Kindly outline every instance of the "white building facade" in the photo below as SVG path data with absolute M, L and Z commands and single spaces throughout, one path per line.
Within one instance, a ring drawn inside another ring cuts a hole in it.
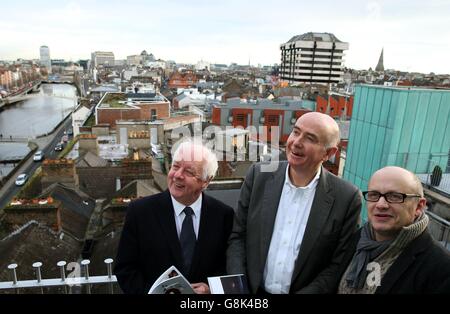
M 281 63 L 280 72 L 281 80 L 285 82 L 291 83 L 329 84 L 341 82 L 343 79 L 344 69 L 344 51 L 349 49 L 349 44 L 338 39 L 332 33 L 306 33 L 301 35 L 295 36 L 285 43 L 280 46 L 281 52 Z
M 208 69 L 206 70 L 210 71 L 210 67 L 211 67 L 210 63 L 202 60 L 198 62 L 195 66 L 195 70 L 199 70 L 197 71 Z
M 139 65 L 143 63 L 143 57 L 140 55 L 130 55 L 132 56 L 127 56 L 127 65 L 134 66 Z
M 73 135 L 74 137 L 80 134 L 80 128 L 85 122 L 89 117 L 90 113 L 91 115 L 91 110 L 84 106 L 81 106 L 77 108 L 77 110 L 72 113 L 72 121 Z
M 48 46 L 41 46 L 40 49 L 40 64 L 46 68 L 48 73 L 51 73 L 51 65 L 50 52 Z
M 115 64 L 115 58 L 113 52 L 108 52 L 96 51 L 91 54 L 91 57 L 92 67 L 97 67 L 101 65 L 114 66 Z

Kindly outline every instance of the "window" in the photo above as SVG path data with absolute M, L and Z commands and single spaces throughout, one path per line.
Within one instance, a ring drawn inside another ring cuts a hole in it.
M 236 121 L 239 122 L 244 122 L 245 120 L 245 115 L 243 114 L 237 114 L 236 117 Z
M 278 125 L 279 121 L 279 116 L 277 115 L 269 115 L 268 118 L 268 124 L 271 125 Z

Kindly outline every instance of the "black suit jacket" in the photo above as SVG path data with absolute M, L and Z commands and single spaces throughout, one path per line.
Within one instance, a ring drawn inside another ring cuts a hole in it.
M 164 192 L 134 201 L 129 205 L 120 241 L 114 270 L 120 286 L 124 293 L 147 293 L 154 281 L 168 268 L 173 265 L 181 271 L 183 267 L 181 247 L 177 233 L 173 207 L 170 192 L 167 190 Z M 232 227 L 234 212 L 232 208 L 203 193 L 202 205 L 198 236 L 190 274 L 182 274 L 191 282 L 206 282 L 208 276 L 224 275 L 225 271 L 227 241 Z
M 441 245 L 434 240 L 427 230 L 418 237 L 409 243 L 381 279 L 380 286 L 376 289 L 375 294 L 410 294 L 441 293 L 450 294 L 450 253 Z M 343 276 L 355 253 L 357 244 L 360 238 L 361 229 L 359 229 L 352 238 L 349 248 L 345 255 L 344 261 L 341 269 L 339 273 L 339 280 Z M 335 282 L 337 288 L 340 280 Z

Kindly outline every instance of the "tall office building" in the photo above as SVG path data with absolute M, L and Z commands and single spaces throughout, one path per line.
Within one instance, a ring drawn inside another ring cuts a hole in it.
M 338 39 L 332 33 L 314 33 L 311 32 L 296 36 L 280 46 L 281 52 L 281 65 L 280 70 L 281 80 L 290 83 L 308 83 L 312 84 L 317 83 L 323 84 L 338 83 L 343 80 L 343 73 L 344 51 L 349 49 L 349 44 Z
M 49 74 L 50 72 L 51 74 L 51 65 L 50 52 L 48 46 L 41 46 L 40 49 L 40 62 L 41 66 L 45 66 Z
M 113 52 L 108 52 L 96 51 L 91 54 L 91 64 L 92 68 L 94 68 L 100 66 L 100 65 L 113 66 L 115 65 L 115 58 Z

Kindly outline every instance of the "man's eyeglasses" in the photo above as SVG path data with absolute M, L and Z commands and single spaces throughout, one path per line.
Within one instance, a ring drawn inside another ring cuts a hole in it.
M 364 191 L 363 194 L 365 200 L 371 202 L 376 202 L 383 196 L 385 200 L 389 203 L 403 203 L 407 197 L 422 197 L 421 195 L 415 194 L 407 194 L 395 192 L 381 193 L 377 191 Z

